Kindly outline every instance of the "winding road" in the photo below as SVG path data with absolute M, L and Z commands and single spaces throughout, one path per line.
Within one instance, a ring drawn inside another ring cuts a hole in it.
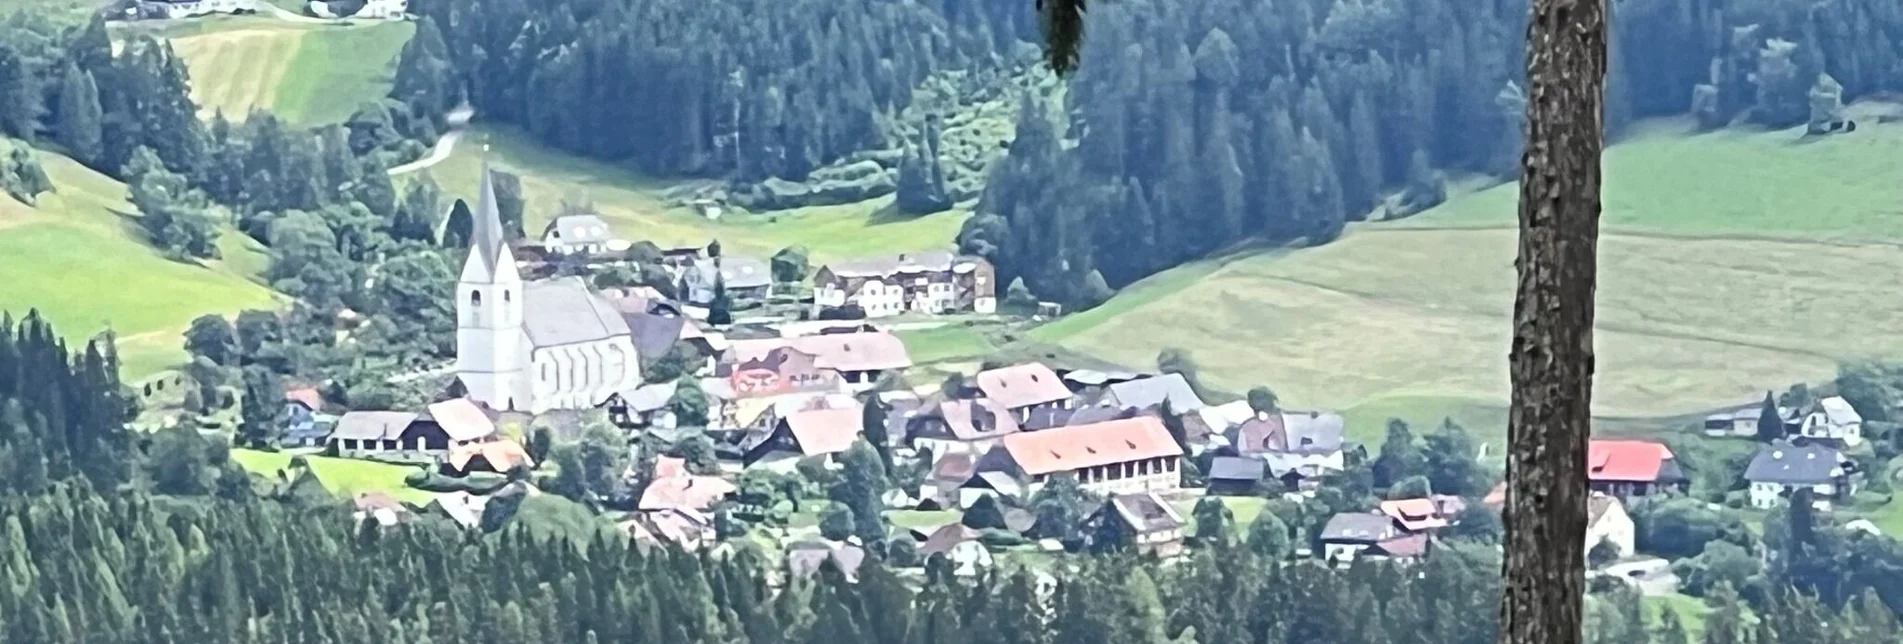
M 439 138 L 429 155 L 417 160 L 387 169 L 387 175 L 398 176 L 429 168 L 447 159 L 453 154 L 455 147 L 463 137 L 467 125 L 474 115 L 474 109 L 466 104 L 451 111 L 446 118 L 451 129 Z

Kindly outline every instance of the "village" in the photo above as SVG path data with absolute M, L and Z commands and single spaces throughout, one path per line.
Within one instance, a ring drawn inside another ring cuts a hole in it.
M 491 497 L 541 494 L 536 486 L 561 478 L 547 445 L 610 427 L 626 468 L 586 492 L 619 533 L 649 546 L 709 549 L 741 537 L 780 551 L 789 572 L 810 573 L 828 560 L 850 575 L 876 543 L 886 559 L 916 565 L 940 555 L 958 574 L 973 574 L 1002 560 L 1124 548 L 1167 559 L 1215 536 L 1205 523 L 1248 523 L 1270 502 L 1327 510 L 1306 526 L 1275 523 L 1288 539 L 1287 556 L 1312 557 L 1343 568 L 1358 560 L 1412 561 L 1431 556 L 1446 532 L 1496 529 L 1506 487 L 1462 495 L 1396 483 L 1376 505 L 1341 508 L 1342 490 L 1375 461 L 1374 447 L 1346 441 L 1344 416 L 1330 410 L 1284 409 L 1269 395 L 1209 401 L 1183 372 L 1142 373 L 1025 361 L 988 361 L 970 373 L 908 379 L 916 364 L 890 321 L 1054 312 L 1054 304 L 1000 304 L 992 267 L 981 258 L 937 253 L 830 263 L 810 269 L 810 297 L 790 304 L 773 293 L 799 265 L 721 254 L 718 246 L 653 249 L 676 298 L 652 286 L 597 289 L 573 272 L 611 268 L 609 258 L 629 247 L 595 214 L 558 215 L 535 240 L 507 240 L 486 174 L 457 294 L 457 355 L 452 382 L 435 401 L 415 409 L 340 409 L 312 385 L 287 387 L 279 448 L 295 453 L 413 465 L 409 485 L 436 494 L 422 506 L 373 492 L 356 496 L 357 518 L 392 524 L 431 513 L 480 529 Z M 1716 440 L 1760 440 L 1743 475 L 1749 508 L 1769 510 L 1801 497 L 1823 512 L 1853 495 L 1861 472 L 1847 452 L 1863 445 L 1862 418 L 1839 396 L 1790 406 L 1754 405 L 1708 417 L 1702 433 Z M 1648 497 L 1686 494 L 1691 479 L 1665 442 L 1606 438 L 1590 444 L 1591 511 L 1586 545 L 1595 564 L 1638 586 L 1671 579 L 1663 560 L 1638 556 L 1629 504 Z

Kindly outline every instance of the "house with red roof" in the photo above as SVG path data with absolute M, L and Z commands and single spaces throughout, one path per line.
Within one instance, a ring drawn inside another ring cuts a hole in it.
M 1661 443 L 1632 440 L 1592 440 L 1589 445 L 1587 461 L 1587 473 L 1591 490 L 1622 498 L 1639 497 L 1670 491 L 1685 492 L 1689 486 L 1689 481 L 1677 462 L 1669 447 Z
M 1184 453 L 1158 417 L 1143 415 L 1131 418 L 1007 435 L 980 459 L 970 486 L 983 483 L 1002 495 L 1032 494 L 1053 476 L 1073 475 L 1083 489 L 1100 494 L 1121 494 L 1174 491 L 1180 487 L 1180 463 Z

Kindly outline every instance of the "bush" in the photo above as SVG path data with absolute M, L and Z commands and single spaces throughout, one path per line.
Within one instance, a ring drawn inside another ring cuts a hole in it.
M 979 542 L 989 549 L 999 550 L 1017 546 L 1030 545 L 1032 541 L 1021 535 L 1006 529 L 986 529 L 980 531 Z

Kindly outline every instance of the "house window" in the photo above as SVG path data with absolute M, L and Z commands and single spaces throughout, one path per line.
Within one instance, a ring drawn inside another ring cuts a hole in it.
M 481 306 L 481 296 L 480 291 L 472 290 L 469 296 L 471 306 Z
M 507 303 L 512 301 L 512 292 L 507 289 L 502 290 L 503 297 L 503 301 Z

